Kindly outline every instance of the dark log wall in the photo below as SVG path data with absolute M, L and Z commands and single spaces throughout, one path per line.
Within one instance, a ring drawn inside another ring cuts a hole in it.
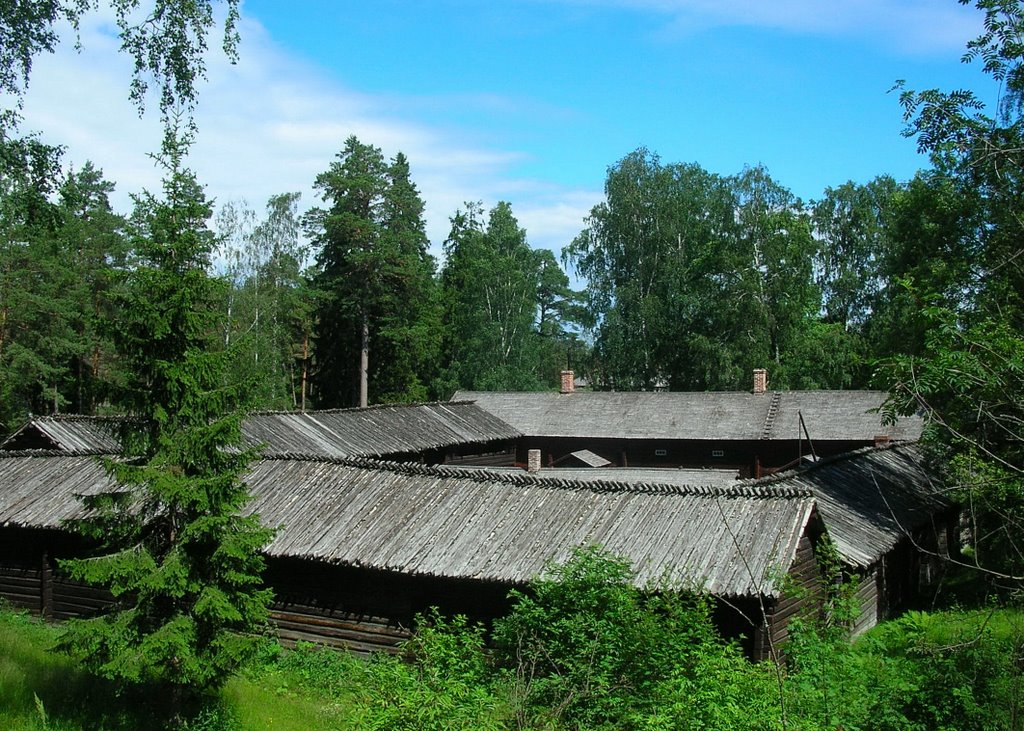
M 787 587 L 781 598 L 766 607 L 766 626 L 756 633 L 753 655 L 755 659 L 765 659 L 772 656 L 772 652 L 780 652 L 789 638 L 789 623 L 797 618 L 809 619 L 820 615 L 825 593 L 822 574 L 817 558 L 815 546 L 818 536 L 805 534 L 799 544 L 794 562 L 787 575 Z
M 454 453 L 446 456 L 444 463 L 454 465 L 466 465 L 492 467 L 496 466 L 511 467 L 516 465 L 516 451 L 513 446 L 505 450 L 486 453 L 462 454 Z
M 350 648 L 359 652 L 394 651 L 399 643 L 410 636 L 417 615 L 437 606 L 443 615 L 461 614 L 486 624 L 509 611 L 508 586 L 468 580 L 407 576 L 402 574 L 331 565 L 297 559 L 269 559 L 265 578 L 276 594 L 271 616 L 283 642 L 307 641 Z M 81 546 L 64 532 L 0 529 L 0 597 L 13 605 L 56 620 L 92 614 L 108 605 L 113 598 L 106 592 L 69 581 L 60 575 L 58 559 L 79 553 Z M 820 608 L 824 589 L 814 550 L 816 535 L 802 537 L 787 583 L 793 588 L 778 601 L 745 599 L 717 603 L 714 619 L 723 636 L 739 639 L 746 652 L 755 659 L 767 658 L 788 639 L 790 621 L 795 617 L 811 615 Z M 917 600 L 922 569 L 911 541 L 904 541 L 861 579 L 856 596 L 861 611 L 852 628 L 858 634 Z
M 631 440 L 543 437 L 527 437 L 520 440 L 516 459 L 525 465 L 528 449 L 541 449 L 543 465 L 548 465 L 574 451 L 588 449 L 606 458 L 618 466 L 639 467 L 681 467 L 738 469 L 743 477 L 758 477 L 757 471 L 789 465 L 801 456 L 810 454 L 809 446 L 796 440 Z M 872 442 L 824 441 L 815 443 L 815 454 L 819 457 L 831 456 L 867 446 Z
M 88 615 L 109 605 L 114 598 L 108 592 L 73 582 L 63 577 L 59 569 L 59 559 L 81 555 L 81 543 L 75 536 L 59 531 L 42 531 L 7 528 L 0 530 L 0 597 L 16 607 L 30 610 L 47 618 L 60 619 Z
M 14 607 L 20 609 L 26 609 L 35 613 L 43 613 L 42 573 L 39 567 L 31 567 L 6 564 L 0 566 L 0 598 Z
M 405 452 L 381 455 L 382 459 L 403 462 L 416 462 L 429 465 L 442 464 L 459 464 L 497 466 L 514 466 L 516 457 L 516 444 L 510 440 L 501 440 L 492 442 L 465 444 L 413 452 Z

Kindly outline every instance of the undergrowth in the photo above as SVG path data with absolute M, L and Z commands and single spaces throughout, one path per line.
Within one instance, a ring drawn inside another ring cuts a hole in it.
M 783 729 L 801 731 L 876 729 L 883 731 L 1022 730 L 1021 669 L 1024 665 L 1024 614 L 1014 607 L 907 613 L 851 643 L 836 626 L 805 621 L 794 626 L 783 667 L 746 661 L 736 646 L 719 638 L 711 622 L 709 600 L 670 592 L 647 594 L 632 589 L 630 568 L 614 557 L 591 548 L 515 595 L 514 610 L 490 629 L 433 613 L 419 619 L 418 630 L 400 656 L 361 657 L 302 643 L 292 651 L 270 646 L 260 660 L 233 677 L 219 694 L 193 709 L 163 708 L 159 688 L 115 688 L 86 674 L 52 649 L 58 630 L 16 612 L 0 612 L 0 729 L 156 729 L 173 725 L 194 731 L 301 730 L 311 729 L 425 731 L 435 729 L 680 731 L 694 729 Z

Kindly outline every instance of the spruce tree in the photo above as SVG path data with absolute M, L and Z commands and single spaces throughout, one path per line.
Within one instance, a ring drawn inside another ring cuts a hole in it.
M 226 353 L 212 346 L 222 283 L 206 273 L 215 239 L 205 224 L 212 211 L 200 185 L 183 163 L 189 140 L 170 129 L 158 160 L 165 170 L 162 199 L 149 194 L 138 197 L 130 228 L 137 259 L 126 271 L 114 336 L 126 380 L 124 394 L 130 429 L 125 431 L 127 456 L 107 465 L 117 484 L 114 491 L 89 500 L 100 512 L 78 526 L 101 545 L 100 557 L 62 562 L 62 567 L 74 578 L 108 588 L 118 600 L 110 613 L 68 624 L 61 645 L 94 673 L 123 682 L 157 684 L 168 688 L 170 699 L 183 699 L 219 685 L 245 658 L 254 645 L 253 634 L 264 624 L 271 592 L 261 587 L 262 548 L 272 535 L 254 517 L 241 515 L 248 493 L 240 476 L 253 454 L 240 448 L 240 387 L 227 384 L 223 378 Z

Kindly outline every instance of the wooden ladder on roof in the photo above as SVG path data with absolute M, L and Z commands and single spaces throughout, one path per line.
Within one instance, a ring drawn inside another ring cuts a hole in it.
M 765 419 L 760 439 L 764 440 L 770 438 L 775 421 L 777 417 L 781 401 L 781 392 L 776 391 L 772 393 L 771 399 Z

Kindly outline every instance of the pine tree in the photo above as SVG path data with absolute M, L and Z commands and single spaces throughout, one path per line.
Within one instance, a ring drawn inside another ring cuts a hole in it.
M 126 377 L 124 395 L 131 431 L 125 432 L 128 458 L 107 465 L 118 485 L 115 491 L 88 500 L 100 515 L 78 526 L 101 545 L 99 557 L 62 562 L 72 578 L 109 588 L 118 602 L 106 615 L 69 623 L 61 645 L 96 674 L 124 682 L 166 685 L 172 699 L 183 699 L 220 684 L 245 658 L 255 643 L 250 634 L 265 622 L 270 592 L 261 587 L 262 558 L 259 551 L 272 535 L 254 517 L 240 514 L 248 496 L 241 474 L 253 454 L 239 448 L 240 388 L 224 383 L 225 352 L 211 347 L 217 316 L 215 308 L 223 283 L 206 274 L 215 239 L 205 225 L 212 209 L 194 175 L 183 164 L 188 142 L 170 130 L 158 159 L 166 171 L 162 200 L 148 193 L 136 199 L 136 209 L 130 224 L 137 260 L 126 273 L 114 335 Z
M 315 185 L 330 208 L 311 210 L 304 219 L 309 238 L 320 248 L 314 285 L 319 295 L 315 344 L 317 371 L 315 381 L 319 407 L 365 405 L 370 401 L 400 401 L 421 399 L 425 394 L 423 372 L 430 368 L 433 259 L 428 255 L 422 217 L 423 203 L 409 177 L 408 162 L 402 154 L 387 165 L 380 149 L 351 137 L 328 170 L 317 177 Z

